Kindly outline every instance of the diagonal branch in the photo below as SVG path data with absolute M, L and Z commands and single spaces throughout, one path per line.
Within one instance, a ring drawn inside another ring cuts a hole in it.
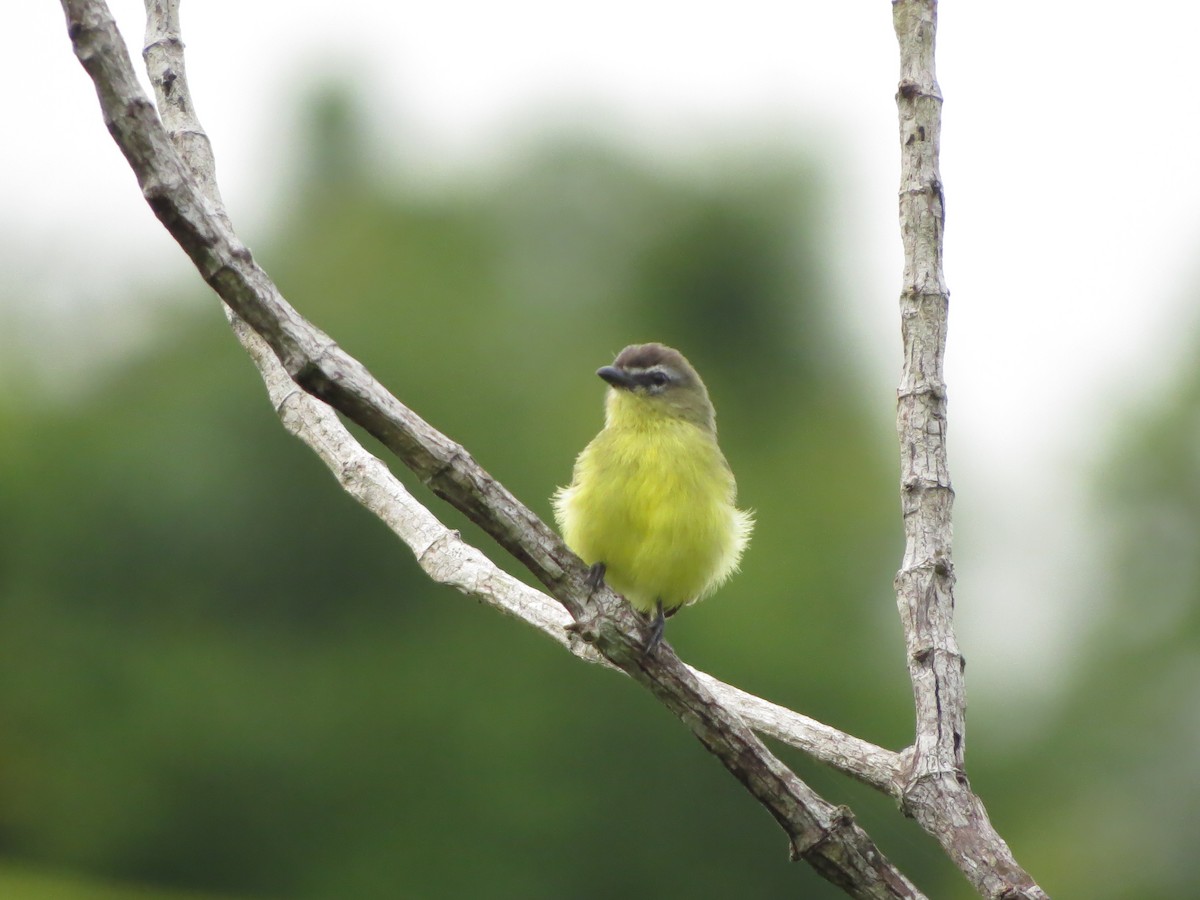
M 529 568 L 569 612 L 575 633 L 656 695 L 774 816 L 789 836 L 793 858 L 804 858 L 823 876 L 856 897 L 921 897 L 886 859 L 844 808 L 837 808 L 822 799 L 773 756 L 740 718 L 726 709 L 666 645 L 649 657 L 642 652 L 645 625 L 611 590 L 589 593 L 584 567 L 534 514 L 482 469 L 463 448 L 431 427 L 387 392 L 366 369 L 292 309 L 234 233 L 216 195 L 212 171 L 199 180 L 178 155 L 154 108 L 137 85 L 123 40 L 102 0 L 62 0 L 75 53 L 95 84 L 106 124 L 137 176 L 146 200 L 210 285 L 240 319 L 233 324 L 240 333 L 244 324 L 262 337 L 291 380 L 370 431 L 440 495 L 468 515 Z M 194 120 L 186 94 L 175 0 L 149 0 L 151 38 L 146 54 L 158 76 L 165 116 Z M 187 152 L 212 162 L 199 125 L 175 130 L 188 135 Z M 276 401 L 287 415 L 288 397 Z
M 1010 849 L 991 824 L 981 800 L 971 791 L 965 772 L 965 708 L 964 662 L 953 631 L 954 577 L 951 548 L 952 490 L 946 456 L 946 393 L 943 366 L 949 296 L 942 270 L 944 203 L 939 168 L 941 93 L 935 77 L 936 0 L 893 0 L 894 25 L 900 47 L 901 71 L 898 93 L 902 166 L 899 202 L 905 265 L 900 303 L 904 359 L 897 408 L 897 428 L 900 445 L 902 500 L 906 545 L 902 566 L 895 579 L 897 602 L 906 637 L 908 663 L 916 707 L 916 736 L 912 761 L 901 796 L 902 808 L 938 839 L 947 853 L 983 896 L 1011 900 L 1047 896 L 1015 861 Z

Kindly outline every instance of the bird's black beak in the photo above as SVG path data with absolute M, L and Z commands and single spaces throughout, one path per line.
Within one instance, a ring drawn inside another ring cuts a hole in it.
M 626 371 L 610 365 L 599 368 L 596 374 L 614 388 L 630 389 L 634 386 L 634 381 Z

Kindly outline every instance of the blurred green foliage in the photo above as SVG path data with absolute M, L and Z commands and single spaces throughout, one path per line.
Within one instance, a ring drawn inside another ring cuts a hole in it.
M 186 890 L 159 889 L 106 880 L 101 878 L 37 872 L 20 866 L 0 864 L 0 897 L 16 900 L 237 900 L 230 894 L 217 895 Z
M 1092 498 L 1103 560 L 1087 619 L 1080 623 L 1077 640 L 1089 649 L 1073 677 L 1053 727 L 994 773 L 999 781 L 1020 784 L 1020 790 L 1004 804 L 1020 831 L 1032 836 L 1028 864 L 1051 870 L 1075 895 L 1097 898 L 1187 898 L 1200 896 L 1200 858 L 1195 847 L 1200 828 L 1200 628 L 1200 368 L 1186 367 L 1170 388 L 1139 399 L 1138 408 L 1122 410 L 1114 444 L 1100 455 Z
M 190 286 L 195 308 L 163 332 L 158 346 L 103 377 L 81 403 L 0 408 L 0 853 L 28 864 L 237 896 L 309 898 L 842 896 L 804 867 L 787 864 L 785 841 L 769 818 L 658 705 L 622 677 L 580 663 L 526 628 L 425 579 L 406 549 L 339 490 L 317 460 L 278 426 L 255 375 L 204 289 Z M 853 345 L 838 328 L 838 289 L 829 282 L 821 175 L 795 148 L 749 149 L 692 169 L 667 170 L 592 139 L 557 138 L 531 147 L 487 178 L 434 190 L 405 182 L 387 187 L 370 165 L 352 101 L 334 91 L 316 105 L 305 170 L 288 199 L 286 221 L 256 254 L 290 300 L 430 422 L 466 445 L 482 464 L 544 517 L 576 454 L 601 424 L 603 386 L 592 373 L 627 343 L 655 339 L 681 347 L 705 376 L 720 414 L 722 443 L 759 525 L 741 573 L 711 601 L 670 621 L 667 637 L 688 661 L 738 685 L 891 748 L 909 743 L 912 705 L 890 584 L 901 550 L 889 397 L 864 397 Z M 1036 751 L 1060 762 L 1053 767 L 972 747 L 972 771 L 1003 832 L 1035 872 L 1071 873 L 1072 828 L 1048 835 L 1048 792 L 1062 790 L 1064 736 L 1050 733 Z M 965 881 L 893 803 L 784 749 L 783 756 L 832 801 L 849 803 L 879 843 L 932 897 L 970 897 Z M 485 536 L 401 472 L 415 493 L 518 576 Z M 1076 768 L 1072 798 L 1102 790 L 1103 773 Z M 1145 896 L 1086 881 L 1088 897 Z

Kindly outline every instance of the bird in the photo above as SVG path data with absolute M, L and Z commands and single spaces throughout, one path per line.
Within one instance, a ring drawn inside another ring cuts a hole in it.
M 753 512 L 737 509 L 735 478 L 718 444 L 715 411 L 700 375 L 681 352 L 657 342 L 630 345 L 595 373 L 608 384 L 603 428 L 575 460 L 571 483 L 557 490 L 552 499 L 556 520 L 566 545 L 589 566 L 589 581 L 594 591 L 604 581 L 650 621 L 645 653 L 652 653 L 662 638 L 666 617 L 714 592 L 737 570 L 754 526 Z

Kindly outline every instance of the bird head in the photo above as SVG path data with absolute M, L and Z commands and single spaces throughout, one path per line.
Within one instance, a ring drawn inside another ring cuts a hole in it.
M 607 403 L 609 422 L 626 412 L 652 416 L 665 416 L 684 420 L 715 433 L 715 413 L 705 386 L 698 373 L 681 353 L 660 343 L 629 345 L 619 353 L 613 363 L 597 370 L 597 375 L 611 386 Z

